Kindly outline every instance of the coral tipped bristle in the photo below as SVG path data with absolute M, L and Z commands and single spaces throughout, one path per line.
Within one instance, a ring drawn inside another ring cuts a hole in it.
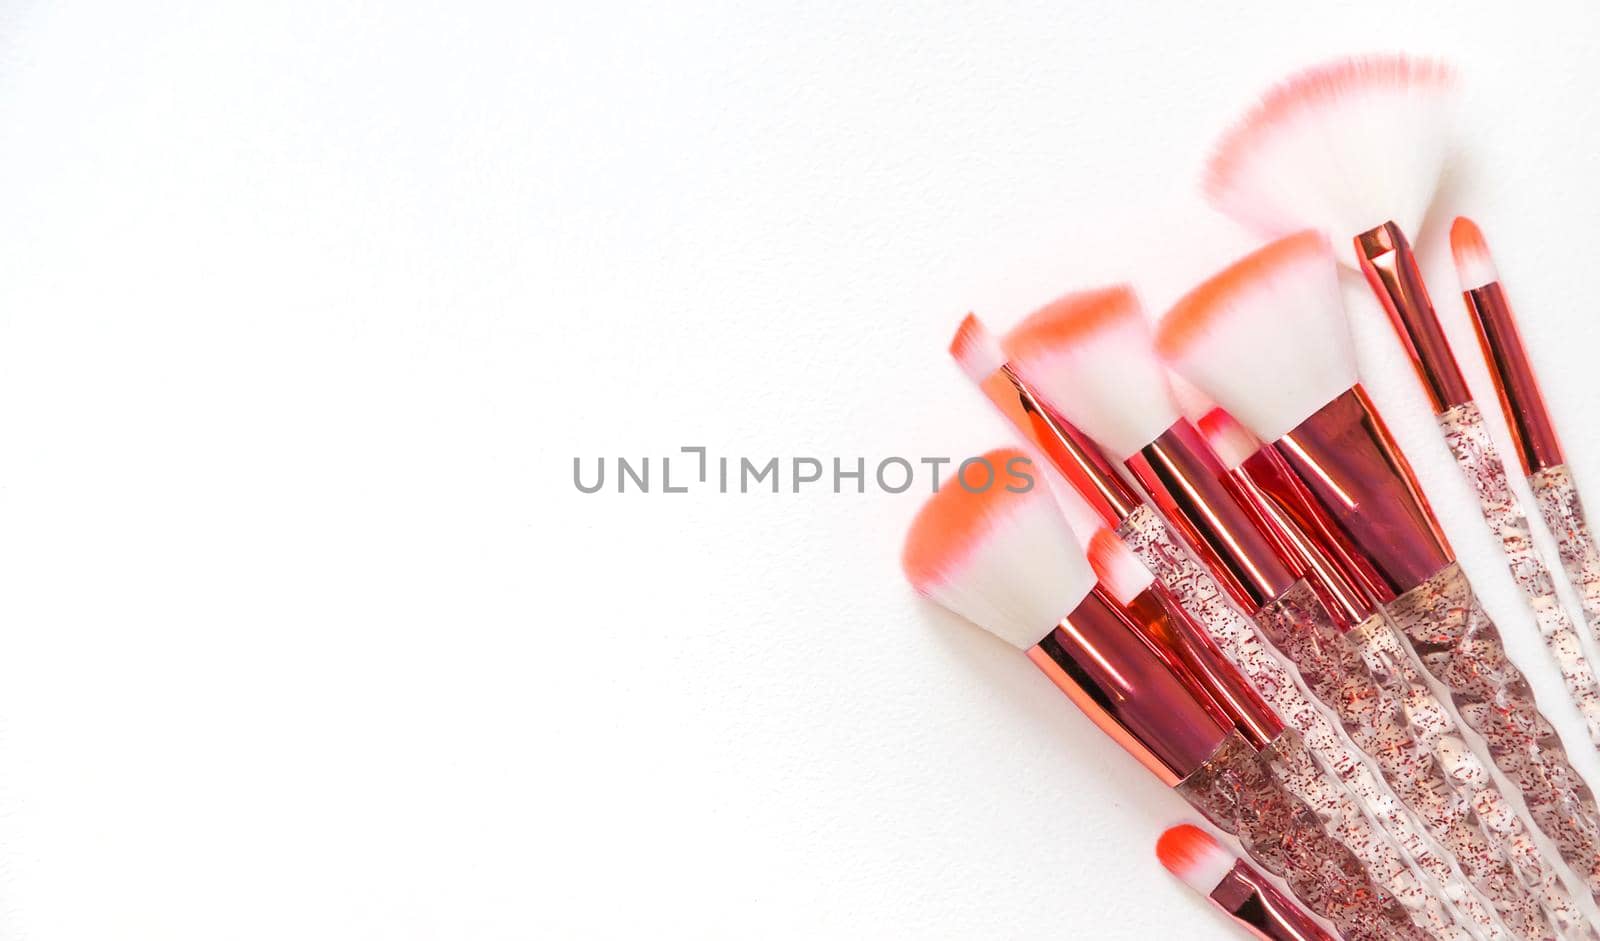
M 969 313 L 962 320 L 949 346 L 949 352 L 973 382 L 981 384 L 1004 365 L 1005 357 L 998 341 L 974 314 Z
M 1154 577 L 1124 541 L 1108 528 L 1099 528 L 1088 544 L 1089 560 L 1099 582 L 1120 602 L 1126 604 L 1142 593 L 1152 584 Z
M 928 584 L 946 572 L 952 564 L 973 548 L 973 542 L 982 536 L 982 524 L 1011 494 L 1003 487 L 992 484 L 979 488 L 973 480 L 970 487 L 959 481 L 949 482 L 927 501 L 915 519 L 906 539 L 902 556 L 902 567 L 912 586 L 925 593 Z M 1011 459 L 1028 458 L 1020 449 L 999 447 L 981 456 L 992 468 L 1004 468 Z
M 1499 280 L 1498 272 L 1480 229 L 1471 219 L 1464 216 L 1456 218 L 1451 228 L 1450 237 L 1452 254 L 1463 291 L 1470 291 Z
M 1287 265 L 1324 258 L 1332 265 L 1332 250 L 1326 237 L 1319 230 L 1307 229 L 1267 244 L 1205 281 L 1180 298 L 1163 318 L 1156 332 L 1157 351 L 1166 359 L 1178 358 L 1194 340 L 1205 333 L 1214 320 L 1225 315 L 1229 308 L 1229 301 L 1238 294 L 1252 289 L 1261 281 L 1274 276 Z
M 1158 840 L 1156 850 L 1159 859 L 1168 870 L 1203 895 L 1208 895 L 1235 866 L 1235 858 L 1206 832 L 1192 825 L 1185 824 L 1168 829 Z
M 1002 341 L 1003 348 L 1013 358 L 1054 351 L 1103 330 L 1141 316 L 1137 297 L 1129 285 L 1116 285 L 1110 287 L 1068 294 L 1041 308 L 1018 324 Z

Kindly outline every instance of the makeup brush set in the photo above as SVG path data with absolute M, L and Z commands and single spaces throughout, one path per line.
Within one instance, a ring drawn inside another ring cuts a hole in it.
M 1162 862 L 1257 938 L 1600 941 L 1584 895 L 1600 898 L 1600 810 L 1459 564 L 1419 482 L 1362 384 L 1340 287 L 1340 267 L 1362 273 L 1414 366 L 1448 448 L 1472 488 L 1594 745 L 1600 745 L 1600 686 L 1576 624 L 1600 625 L 1600 556 L 1494 264 L 1478 227 L 1459 218 L 1449 233 L 1462 293 L 1538 514 L 1559 548 L 1559 566 L 1546 566 L 1523 508 L 1448 342 L 1408 241 L 1423 221 L 1449 154 L 1457 77 L 1439 63 L 1390 55 L 1339 61 L 1289 78 L 1224 134 L 1206 170 L 1205 193 L 1219 209 L 1270 241 L 1191 290 L 1160 318 L 1149 318 L 1133 288 L 1121 284 L 1067 294 L 996 337 L 973 315 L 961 322 L 950 351 L 964 372 L 1021 436 L 1021 446 L 987 454 L 990 466 L 1026 456 L 1053 469 L 1052 485 L 1027 490 L 949 482 L 919 511 L 905 542 L 903 569 L 916 591 L 1016 646 L 1112 739 L 1244 850 L 1246 861 L 1194 825 L 1170 829 L 1157 844 Z M 1582 604 L 1570 614 L 1556 589 L 1558 571 Z

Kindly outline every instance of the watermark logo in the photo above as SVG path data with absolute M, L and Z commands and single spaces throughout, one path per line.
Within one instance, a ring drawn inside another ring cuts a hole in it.
M 1014 456 L 1000 463 L 983 456 L 959 459 L 941 456 L 868 458 L 864 456 L 846 457 L 710 455 L 705 446 L 681 447 L 678 455 L 572 458 L 573 486 L 582 493 L 657 493 L 680 494 L 688 492 L 798 494 L 803 492 L 864 493 L 875 491 L 898 495 L 914 489 L 933 493 L 952 483 L 976 494 L 998 486 L 1015 493 L 1028 492 L 1035 486 L 1034 468 L 1028 458 Z

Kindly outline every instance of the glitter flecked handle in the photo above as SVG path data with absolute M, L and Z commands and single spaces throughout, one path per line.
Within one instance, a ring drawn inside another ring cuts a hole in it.
M 1389 789 L 1379 779 L 1296 678 L 1289 663 L 1268 644 L 1255 625 L 1228 602 L 1215 580 L 1186 552 L 1180 548 L 1155 512 L 1145 505 L 1124 521 L 1118 533 L 1205 630 L 1263 698 L 1316 756 L 1319 765 L 1298 764 L 1287 781 L 1323 823 L 1325 828 L 1360 858 L 1371 877 L 1412 913 L 1413 920 L 1443 939 L 1456 936 L 1455 920 L 1430 887 L 1406 862 L 1407 854 L 1450 899 L 1460 899 L 1462 915 L 1488 938 L 1498 938 L 1505 932 L 1485 903 L 1453 871 Z
M 1470 402 L 1453 407 L 1436 417 L 1451 452 L 1479 498 L 1483 517 L 1502 544 L 1513 578 L 1528 601 L 1548 651 L 1560 671 L 1570 695 L 1584 717 L 1591 741 L 1600 744 L 1600 688 L 1576 629 L 1558 597 L 1550 571 L 1535 546 L 1527 520 L 1510 486 L 1506 469 L 1493 444 L 1476 404 Z M 1573 505 L 1582 524 L 1574 490 L 1571 504 L 1559 500 L 1562 506 Z M 1542 499 L 1540 511 L 1550 518 Z
M 1518 877 L 1504 851 L 1480 825 L 1469 798 L 1453 785 L 1430 746 L 1440 738 L 1439 722 L 1455 727 L 1448 711 L 1417 715 L 1432 727 L 1414 728 L 1406 707 L 1414 692 L 1406 679 L 1418 674 L 1408 660 L 1399 668 L 1386 655 L 1363 656 L 1378 645 L 1365 642 L 1364 636 L 1380 628 L 1389 641 L 1403 644 L 1379 615 L 1344 635 L 1307 583 L 1302 582 L 1257 613 L 1257 622 L 1275 646 L 1295 663 L 1304 682 L 1323 702 L 1331 706 L 1353 741 L 1374 759 L 1407 810 L 1417 815 L 1444 849 L 1446 878 L 1438 880 L 1463 913 L 1475 912 L 1483 897 L 1519 939 L 1565 937 L 1558 933 L 1561 923 L 1554 914 L 1547 915 L 1542 895 Z M 1452 856 L 1459 865 L 1459 872 L 1447 862 Z M 1458 886 L 1458 880 L 1471 884 L 1471 890 Z
M 1436 696 L 1423 678 L 1407 642 L 1387 618 L 1378 615 L 1357 626 L 1345 638 L 1359 653 L 1386 711 L 1397 704 L 1403 727 L 1383 735 L 1383 756 L 1414 766 L 1419 786 L 1415 808 L 1426 819 L 1437 819 L 1446 832 L 1456 833 L 1463 824 L 1473 823 L 1499 859 L 1506 861 L 1545 912 L 1551 925 L 1566 941 L 1600 941 L 1600 936 L 1571 894 L 1484 763 L 1467 744 L 1450 708 Z M 1502 877 L 1494 856 L 1485 857 L 1472 830 L 1461 830 L 1462 849 L 1456 852 L 1464 870 L 1470 868 L 1498 881 Z
M 1508 657 L 1498 630 L 1480 605 L 1463 571 L 1454 563 L 1391 603 L 1387 610 L 1428 671 L 1447 688 L 1464 721 L 1484 738 L 1494 762 L 1520 790 L 1535 823 L 1551 840 L 1592 893 L 1600 889 L 1600 814 L 1587 784 L 1569 762 L 1559 738 L 1540 710 L 1525 678 Z
M 1581 600 L 1585 617 L 1592 635 L 1600 641 L 1600 549 L 1589 526 L 1573 477 L 1567 465 L 1561 464 L 1543 469 L 1530 477 L 1529 482 L 1544 521 L 1556 539 L 1561 560 L 1569 581 Z
M 1347 941 L 1426 941 L 1434 936 L 1413 923 L 1405 908 L 1384 890 L 1372 883 L 1362 863 L 1343 845 L 1325 833 L 1312 810 L 1286 790 L 1263 759 L 1237 733 L 1224 741 L 1212 758 L 1178 785 L 1177 791 L 1216 826 L 1237 836 L 1248 854 L 1266 870 L 1281 877 L 1308 908 L 1331 921 Z

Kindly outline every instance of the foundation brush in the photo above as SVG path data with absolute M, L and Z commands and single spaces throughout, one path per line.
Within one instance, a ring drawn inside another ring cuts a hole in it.
M 1186 824 L 1168 829 L 1157 842 L 1156 851 L 1161 863 L 1175 876 L 1225 914 L 1246 933 L 1259 941 L 1337 941 L 1335 937 L 1311 915 L 1282 893 L 1259 871 L 1224 848 L 1209 834 L 1197 827 Z
M 1451 247 L 1466 306 L 1470 314 L 1522 467 L 1546 525 L 1555 537 L 1564 570 L 1581 603 L 1591 635 L 1600 640 L 1600 553 L 1518 327 L 1501 278 L 1479 227 L 1468 218 L 1456 218 L 1451 230 Z M 1585 711 L 1586 718 L 1600 706 L 1592 704 Z
M 960 365 L 999 410 L 1042 453 L 1073 489 L 1147 566 L 1309 748 L 1346 788 L 1344 795 L 1302 768 L 1300 787 L 1347 843 L 1353 846 L 1391 892 L 1442 933 L 1452 917 L 1426 884 L 1432 881 L 1484 937 L 1501 937 L 1504 930 L 1493 911 L 1453 869 L 1446 854 L 1442 853 L 1293 674 L 1292 668 L 1266 643 L 1255 624 L 1235 605 L 1210 568 L 1198 561 L 1150 503 L 1142 501 L 1118 475 L 1097 444 L 1054 408 L 1055 395 L 1047 396 L 1025 381 L 1002 347 L 975 316 L 966 317 L 950 349 Z M 1118 317 L 1136 308 L 1137 301 L 1126 288 L 1074 295 L 1036 314 L 1035 325 L 1043 318 L 1087 316 L 1115 329 Z M 1140 400 L 1155 412 L 1141 420 L 1148 430 L 1178 424 L 1162 393 L 1146 391 Z M 1125 447 L 1156 432 L 1111 434 Z M 1122 375 L 1131 381 L 1160 379 L 1160 364 L 1152 363 L 1146 376 Z M 1407 855 L 1427 876 L 1426 882 L 1413 877 L 1403 861 Z M 1205 446 L 1187 434 L 1181 440 L 1196 453 Z M 1282 571 L 1263 555 L 1258 561 L 1274 573 Z M 1344 803 L 1353 794 L 1363 806 L 1355 811 Z M 1136 333 L 1128 338 L 1148 348 L 1149 338 Z M 1054 393 L 1077 398 L 1058 383 Z M 1197 487 L 1206 486 L 1203 477 L 1191 478 Z M 1370 826 L 1375 817 L 1383 830 Z
M 1456 100 L 1456 80 L 1449 68 L 1431 61 L 1389 56 L 1343 60 L 1295 75 L 1272 90 L 1259 105 L 1223 136 L 1207 168 L 1205 190 L 1218 208 L 1267 237 L 1306 228 L 1317 228 L 1335 243 L 1352 246 L 1339 257 L 1363 273 L 1415 367 L 1448 448 L 1478 497 L 1483 518 L 1501 542 L 1514 579 L 1529 603 L 1544 641 L 1586 721 L 1591 740 L 1600 745 L 1600 686 L 1532 538 L 1525 515 L 1439 323 L 1407 236 L 1416 232 L 1430 204 L 1450 150 Z
M 1534 820 L 1593 891 L 1600 886 L 1600 816 L 1590 789 L 1568 760 L 1566 752 L 1460 567 L 1410 468 L 1360 384 L 1331 247 L 1319 233 L 1306 231 L 1269 246 L 1239 264 L 1244 275 L 1221 286 L 1210 302 L 1181 305 L 1161 326 L 1157 344 L 1169 363 L 1265 443 L 1256 458 L 1273 471 L 1260 477 L 1266 497 L 1312 539 L 1339 572 L 1392 618 L 1428 671 L 1448 689 L 1465 722 L 1482 736 L 1495 763 L 1521 791 Z
M 948 486 L 928 500 L 911 525 L 901 562 L 916 591 L 1021 649 L 1094 723 L 1218 827 L 1237 836 L 1258 865 L 1285 880 L 1299 900 L 1334 924 L 1347 941 L 1417 941 L 1431 937 L 1387 891 L 1374 884 L 1352 852 L 1325 833 L 1312 810 L 1287 790 L 1234 725 L 1226 710 L 1180 660 L 1155 645 L 1094 575 L 1084 552 L 1046 487 L 1026 488 Z M 988 454 L 991 462 L 1023 457 L 1021 452 L 1007 449 Z

